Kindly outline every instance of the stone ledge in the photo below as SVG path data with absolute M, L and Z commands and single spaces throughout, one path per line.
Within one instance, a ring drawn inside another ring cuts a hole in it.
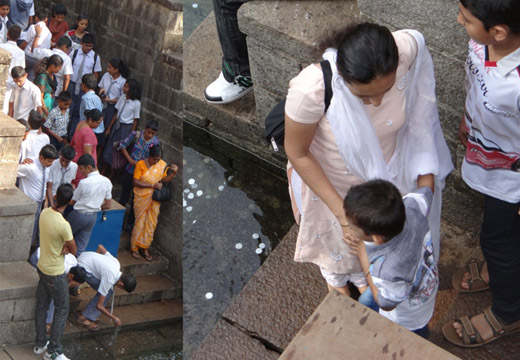
M 0 301 L 5 300 L 35 297 L 39 278 L 34 268 L 26 261 L 18 261 L 14 262 L 0 263 Z
M 28 197 L 20 190 L 17 188 L 8 189 L 0 190 L 0 216 L 3 217 L 11 216 L 30 215 L 34 215 L 37 209 L 37 204 Z

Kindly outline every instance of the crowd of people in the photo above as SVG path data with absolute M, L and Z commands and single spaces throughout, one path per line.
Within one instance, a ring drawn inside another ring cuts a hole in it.
M 111 209 L 113 182 L 121 178 L 122 188 L 120 201 L 124 206 L 132 198 L 128 227 L 132 240 L 132 255 L 138 259 L 142 253 L 147 261 L 153 260 L 149 252 L 158 218 L 160 203 L 152 198 L 153 190 L 159 190 L 175 176 L 178 167 L 161 159 L 162 151 L 157 137 L 158 121 L 148 120 L 143 131 L 137 130 L 141 109 L 142 85 L 130 76 L 130 70 L 124 59 L 114 58 L 109 61 L 107 71 L 102 75 L 101 58 L 95 50 L 95 36 L 89 29 L 89 18 L 83 14 L 79 15 L 71 31 L 66 20 L 67 8 L 62 4 L 55 4 L 50 12 L 43 8 L 34 10 L 34 0 L 0 0 L 0 47 L 12 54 L 3 112 L 27 127 L 20 151 L 17 186 L 37 204 L 29 260 L 40 276 L 37 293 L 35 354 L 44 354 L 44 359 L 67 359 L 59 342 L 69 311 L 69 295 L 79 295 L 78 285 L 85 282 L 98 293 L 74 320 L 77 324 L 94 331 L 98 329 L 97 320 L 100 314 L 106 315 L 119 327 L 121 320 L 105 308 L 116 286 L 130 292 L 136 288 L 135 276 L 122 274 L 116 254 L 110 254 L 92 235 L 100 211 Z M 90 242 L 97 246 L 97 251 L 86 251 Z

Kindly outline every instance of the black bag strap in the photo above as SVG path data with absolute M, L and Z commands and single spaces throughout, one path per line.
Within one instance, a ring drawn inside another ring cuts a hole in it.
M 80 49 L 76 49 L 73 53 L 72 61 L 71 62 L 73 66 L 75 61 L 75 60 L 78 54 L 78 50 Z
M 324 113 L 326 113 L 330 104 L 333 95 L 332 84 L 331 85 L 332 79 L 332 70 L 330 64 L 328 60 L 324 60 L 320 62 L 320 63 L 322 70 L 324 79 L 325 87 L 325 94 L 324 99 L 325 105 L 325 109 Z

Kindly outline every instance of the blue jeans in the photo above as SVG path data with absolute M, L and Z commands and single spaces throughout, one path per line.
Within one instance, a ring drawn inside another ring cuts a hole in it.
M 46 320 L 47 310 L 52 300 L 54 300 L 55 308 L 52 325 L 49 344 L 47 350 L 49 354 L 57 353 L 62 353 L 60 339 L 65 327 L 69 309 L 69 304 L 68 283 L 66 273 L 56 276 L 50 276 L 45 274 L 38 270 L 40 280 L 37 289 L 37 300 L 35 318 L 35 327 L 36 333 L 35 346 L 42 347 L 46 344 Z
M 100 295 L 98 291 L 94 297 L 87 305 L 82 314 L 84 317 L 93 322 L 97 320 L 101 312 L 96 308 Z M 89 286 L 97 291 L 99 287 L 100 283 L 100 279 L 98 279 L 91 274 L 92 273 L 86 272 L 86 281 L 89 285 Z M 112 296 L 113 289 L 111 289 L 105 298 L 103 305 L 106 308 Z
M 47 313 L 46 320 L 46 324 L 51 324 L 53 319 L 54 311 L 54 300 L 51 300 Z M 37 265 L 38 259 L 37 255 L 37 251 L 34 251 L 32 255 L 31 255 L 29 259 L 29 263 L 37 270 L 38 270 Z

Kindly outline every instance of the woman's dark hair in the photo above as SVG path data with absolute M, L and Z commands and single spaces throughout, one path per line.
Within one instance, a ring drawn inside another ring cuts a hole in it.
M 156 144 L 157 145 L 152 145 L 149 150 L 149 157 L 160 157 L 162 152 L 161 146 Z
M 387 75 L 396 71 L 399 59 L 398 49 L 392 34 L 386 27 L 371 23 L 362 23 L 348 26 L 331 34 L 321 42 L 319 48 L 322 52 L 329 48 L 333 48 L 337 49 L 337 67 L 339 73 L 347 83 L 357 83 L 368 84 L 379 76 Z
M 67 183 L 64 183 L 59 186 L 56 192 L 56 205 L 57 207 L 61 207 L 67 205 L 71 200 L 73 196 L 74 190 L 71 184 Z
M 406 214 L 404 204 L 399 190 L 390 182 L 378 179 L 366 182 L 351 188 L 344 200 L 344 209 L 347 217 L 367 235 L 378 235 L 383 237 L 384 243 L 399 234 L 403 230 L 406 218 Z
M 56 4 L 51 8 L 51 12 L 53 17 L 56 15 L 67 15 L 67 7 L 63 4 Z
M 86 110 L 84 113 L 85 116 L 87 120 L 90 119 L 97 122 L 98 121 L 102 118 L 102 113 L 100 110 L 96 109 L 92 109 L 90 110 Z
M 81 284 L 85 282 L 86 280 L 86 271 L 83 267 L 79 266 L 75 266 L 71 268 L 70 267 L 69 273 L 73 275 L 73 280 Z
M 112 58 L 109 62 L 114 68 L 118 69 L 118 70 L 122 77 L 126 79 L 130 76 L 130 70 L 126 64 L 122 59 L 118 58 Z
M 49 57 L 45 57 L 38 61 L 38 62 L 34 67 L 34 71 L 36 75 L 36 76 L 44 72 L 51 66 L 63 66 L 63 59 L 58 55 L 56 54 Z
M 498 25 L 504 25 L 508 26 L 511 32 L 515 34 L 520 34 L 520 1 L 516 0 L 460 0 L 460 2 L 469 12 L 483 23 L 484 27 L 487 31 L 492 27 Z
M 75 24 L 73 25 L 73 29 L 76 29 L 77 27 L 77 23 L 78 23 L 82 20 L 88 20 L 90 25 L 90 21 L 88 16 L 84 13 L 81 13 L 77 16 Z
M 139 100 L 141 99 L 141 95 L 142 89 L 141 85 L 137 80 L 133 79 L 129 79 L 125 82 L 127 82 L 129 87 L 128 97 L 132 100 Z
M 154 131 L 158 131 L 158 121 L 154 120 L 150 120 L 146 122 L 145 128 L 146 128 L 150 129 Z

